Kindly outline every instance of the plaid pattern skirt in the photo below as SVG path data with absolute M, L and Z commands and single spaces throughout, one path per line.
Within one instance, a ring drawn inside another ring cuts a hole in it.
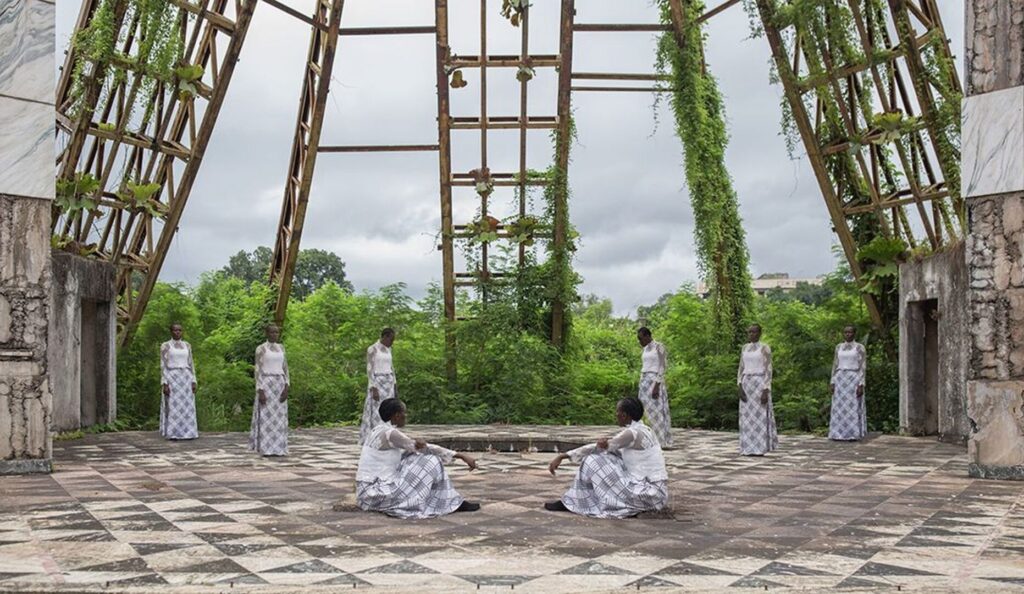
M 857 388 L 860 382 L 860 373 L 856 370 L 839 369 L 832 378 L 835 389 L 832 397 L 831 414 L 829 428 L 829 438 L 833 440 L 861 440 L 866 434 L 866 413 L 864 403 L 864 397 L 857 397 Z
M 395 393 L 396 378 L 393 373 L 378 373 L 372 375 L 368 384 L 360 426 L 359 445 L 363 444 L 375 426 L 382 423 L 379 413 L 379 405 L 383 400 L 394 397 Z M 379 399 L 374 399 L 371 393 L 373 387 L 377 387 L 379 394 Z
M 643 512 L 663 509 L 668 503 L 667 481 L 650 481 L 646 479 L 638 479 L 629 474 L 621 457 L 615 454 L 606 452 L 596 452 L 584 458 L 579 468 L 572 486 L 566 491 L 561 500 L 568 510 L 581 515 L 600 518 L 621 518 L 630 517 Z
M 283 456 L 288 454 L 288 403 L 279 401 L 286 384 L 284 375 L 269 375 L 262 378 L 267 403 L 260 405 L 258 392 L 255 398 L 249 440 L 249 449 L 265 456 Z
M 440 459 L 436 455 L 412 453 L 404 456 L 395 475 L 387 479 L 377 479 L 371 482 L 356 482 L 356 502 L 362 510 L 381 512 L 390 516 L 406 519 L 420 519 L 436 517 L 454 512 L 463 503 L 463 498 L 454 488 Z
M 740 455 L 763 455 L 778 447 L 778 436 L 774 416 L 773 405 L 770 393 L 767 405 L 761 403 L 761 397 L 763 390 L 770 387 L 767 377 L 763 374 L 743 374 L 741 381 L 741 385 L 747 398 L 746 402 L 739 400 L 739 431 Z
M 643 373 L 640 380 L 638 396 L 644 407 L 646 417 L 654 435 L 663 448 L 672 446 L 671 421 L 667 390 L 664 382 L 662 382 L 659 391 L 659 397 L 655 400 L 651 395 L 653 387 L 657 381 L 655 373 Z
M 162 437 L 172 440 L 189 439 L 194 439 L 198 437 L 195 397 L 191 388 L 193 380 L 193 375 L 189 369 L 181 368 L 167 370 L 167 383 L 169 387 L 169 396 L 161 396 L 160 419 L 160 433 Z

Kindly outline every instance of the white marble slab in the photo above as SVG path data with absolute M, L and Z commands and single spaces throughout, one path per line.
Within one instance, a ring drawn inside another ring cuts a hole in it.
M 967 97 L 962 102 L 962 133 L 961 148 L 962 192 L 965 197 L 973 197 L 1013 192 L 1024 191 L 1024 86 Z
M 55 123 L 55 107 L 48 105 L 0 96 L 0 193 L 50 199 L 54 198 L 55 160 L 54 131 Z
M 52 3 L 41 0 L 0 0 L 0 94 L 54 104 L 55 84 L 55 8 Z

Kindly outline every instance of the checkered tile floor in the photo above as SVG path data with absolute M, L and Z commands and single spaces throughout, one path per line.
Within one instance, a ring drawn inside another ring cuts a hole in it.
M 198 441 L 171 443 L 152 433 L 105 434 L 54 444 L 55 473 L 48 476 L 4 477 L 0 483 L 0 591 L 148 592 L 325 591 L 386 587 L 417 591 L 514 590 L 532 592 L 629 589 L 777 588 L 946 591 L 1024 589 L 1024 484 L 967 479 L 964 449 L 926 439 L 874 436 L 864 443 L 835 443 L 814 436 L 782 436 L 780 450 L 764 458 L 739 458 L 736 434 L 677 430 L 678 449 L 667 452 L 674 511 L 632 520 L 598 520 L 542 511 L 541 502 L 559 497 L 576 467 L 567 463 L 555 478 L 545 472 L 551 454 L 529 451 L 480 453 L 478 472 L 451 466 L 455 487 L 484 506 L 480 512 L 422 521 L 402 521 L 350 510 L 357 457 L 356 428 L 293 431 L 288 459 L 262 459 L 246 452 L 244 434 L 204 434 Z M 493 435 L 497 443 L 565 443 L 588 441 L 613 430 L 599 427 L 410 427 L 411 436 L 479 440 Z

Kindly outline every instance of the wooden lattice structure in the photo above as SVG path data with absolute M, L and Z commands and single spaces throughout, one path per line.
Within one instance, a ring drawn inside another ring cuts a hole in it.
M 560 3 L 559 54 L 530 54 L 530 8 L 524 5 L 517 16 L 522 46 L 518 55 L 488 54 L 488 0 L 479 0 L 481 55 L 460 55 L 449 45 L 448 0 L 435 0 L 435 23 L 421 26 L 350 28 L 342 27 L 343 0 L 315 0 L 311 15 L 278 0 L 167 0 L 177 10 L 186 63 L 204 67 L 193 97 L 162 92 L 161 82 L 142 106 L 139 80 L 130 65 L 119 64 L 128 74 L 103 95 L 87 77 L 83 112 L 71 111 L 71 74 L 76 52 L 69 53 L 58 88 L 58 179 L 71 180 L 78 172 L 93 172 L 100 181 L 95 209 L 54 213 L 55 240 L 118 266 L 119 318 L 122 344 L 140 319 L 189 196 L 256 4 L 261 1 L 310 25 L 311 35 L 270 278 L 278 288 L 275 317 L 284 317 L 319 153 L 434 151 L 438 152 L 444 309 L 447 320 L 456 321 L 456 289 L 489 274 L 488 245 L 480 245 L 479 270 L 455 271 L 454 242 L 470 223 L 453 221 L 453 187 L 515 187 L 520 198 L 519 214 L 525 217 L 527 186 L 551 183 L 527 175 L 527 130 L 550 129 L 563 139 L 569 136 L 571 98 L 574 92 L 666 92 L 655 73 L 573 72 L 573 38 L 576 33 L 668 32 L 681 44 L 684 32 L 741 1 L 727 0 L 688 22 L 685 0 L 669 0 L 670 24 L 575 23 L 575 0 L 535 0 Z M 957 147 L 937 116 L 937 96 L 960 91 L 954 71 L 939 80 L 927 65 L 951 57 L 934 0 L 821 0 L 798 3 L 755 0 L 800 139 L 812 164 L 834 227 L 856 277 L 865 273 L 856 252 L 867 238 L 880 235 L 936 250 L 963 236 L 963 210 L 956 168 L 949 165 Z M 325 146 L 319 142 L 338 43 L 353 35 L 432 35 L 436 37 L 437 143 Z M 487 77 L 490 69 L 555 68 L 558 74 L 557 99 L 550 112 L 528 114 L 529 77 L 520 80 L 519 114 L 490 114 L 487 103 Z M 841 8 L 852 23 L 858 50 L 834 46 L 830 36 L 818 37 L 799 18 L 787 23 L 782 17 L 791 6 Z M 479 69 L 480 115 L 467 117 L 451 113 L 451 75 L 461 69 Z M 519 130 L 518 170 L 490 171 L 488 147 L 489 130 Z M 452 171 L 453 130 L 478 131 L 480 144 L 480 166 L 470 171 Z M 123 199 L 126 178 L 159 184 L 159 189 L 144 206 Z M 556 199 L 549 241 L 564 245 L 568 227 L 565 195 Z M 559 344 L 565 303 L 552 303 L 552 341 Z M 101 0 L 84 0 L 76 30 L 87 27 Z M 136 43 L 140 34 L 133 22 L 119 22 L 122 44 Z M 553 165 L 563 172 L 568 166 L 568 142 L 557 143 Z M 134 113 L 139 108 L 154 113 L 141 129 Z M 480 213 L 487 216 L 489 192 L 480 192 Z M 114 0 L 122 20 L 127 0 Z M 620 86 L 622 81 L 646 81 L 646 86 Z M 499 229 L 498 238 L 509 238 L 508 229 Z M 872 315 L 880 322 L 878 309 L 870 302 Z M 885 120 L 875 113 L 902 114 Z

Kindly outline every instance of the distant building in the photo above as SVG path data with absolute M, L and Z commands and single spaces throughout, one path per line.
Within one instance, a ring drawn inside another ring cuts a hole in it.
M 752 280 L 752 288 L 757 295 L 762 296 L 773 289 L 777 289 L 783 292 L 789 292 L 795 289 L 799 284 L 803 283 L 813 285 L 822 285 L 824 281 L 824 277 L 805 278 L 790 278 L 789 273 L 765 273 Z M 699 282 L 696 288 L 696 294 L 702 298 L 707 298 L 710 294 L 705 283 Z

